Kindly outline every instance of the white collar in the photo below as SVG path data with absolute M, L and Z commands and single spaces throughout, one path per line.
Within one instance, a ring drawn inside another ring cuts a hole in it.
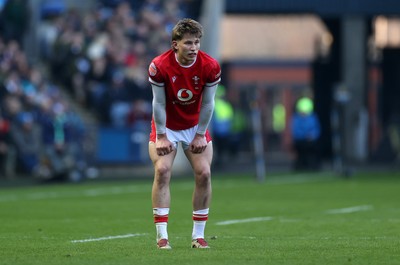
M 181 67 L 188 68 L 195 64 L 195 63 L 197 59 L 198 53 L 195 59 L 192 64 L 188 65 L 182 65 L 177 58 L 177 54 L 175 52 L 175 58 L 177 62 Z

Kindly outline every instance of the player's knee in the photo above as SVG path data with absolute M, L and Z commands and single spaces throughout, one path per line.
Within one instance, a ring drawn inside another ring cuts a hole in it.
M 196 172 L 196 184 L 201 186 L 205 186 L 209 184 L 211 180 L 211 173 L 209 169 L 203 168 L 205 169 L 200 170 Z
M 167 176 L 168 176 L 171 170 L 171 167 L 169 165 L 165 164 L 160 164 L 155 167 L 156 173 L 157 175 L 162 177 Z

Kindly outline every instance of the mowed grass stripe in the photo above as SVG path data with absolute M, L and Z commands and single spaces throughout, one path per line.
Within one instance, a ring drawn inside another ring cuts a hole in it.
M 109 186 L 98 188 L 92 188 L 89 183 L 89 187 L 85 188 L 86 184 L 82 187 L 67 184 L 65 185 L 71 187 L 64 190 L 53 191 L 52 187 L 57 187 L 57 185 L 53 185 L 46 187 L 40 186 L 16 188 L 10 189 L 11 188 L 0 189 L 0 203 L 4 203 L 21 200 L 26 200 L 30 201 L 35 200 L 44 200 L 61 198 L 84 197 L 90 197 L 116 195 L 143 192 L 149 192 L 150 185 L 146 184 L 147 189 L 131 185 Z M 334 180 L 334 175 L 330 173 L 313 173 L 309 174 L 289 174 L 277 176 L 275 175 L 269 176 L 266 182 L 267 185 L 280 185 L 306 183 L 315 182 L 330 181 Z M 177 183 L 173 183 L 174 189 L 187 190 L 193 188 L 193 184 L 180 181 Z M 237 184 L 233 182 L 232 184 L 228 183 L 224 183 L 224 188 L 236 188 Z

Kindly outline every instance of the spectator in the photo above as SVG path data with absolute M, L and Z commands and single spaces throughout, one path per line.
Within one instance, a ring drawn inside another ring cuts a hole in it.
M 320 133 L 321 132 L 319 119 L 313 110 L 313 103 L 311 99 L 307 97 L 304 97 L 299 99 L 296 105 L 296 110 L 292 118 L 292 133 L 293 145 L 296 156 L 295 164 L 294 166 L 296 170 L 315 170 L 319 169 L 320 165 L 319 143 Z
M 73 180 L 80 180 L 83 176 L 83 172 L 86 166 L 84 157 L 82 154 L 82 139 L 84 131 L 82 122 L 76 114 L 67 110 L 65 103 L 58 102 L 48 108 L 46 106 L 40 119 L 43 132 L 44 151 L 43 158 L 44 162 L 40 171 L 45 174 L 41 177 L 64 180 L 66 179 Z
M 36 123 L 32 114 L 28 112 L 24 112 L 19 115 L 19 123 L 13 124 L 11 130 L 11 134 L 16 147 L 17 155 L 17 159 L 19 167 L 18 169 L 24 174 L 35 174 L 39 164 L 41 149 L 41 133 L 40 129 Z
M 236 106 L 233 102 L 232 106 L 234 111 L 232 123 L 231 147 L 230 153 L 233 158 L 235 158 L 239 152 L 240 151 L 241 151 L 246 144 L 246 138 L 248 141 L 249 137 L 247 135 L 247 127 L 248 129 L 247 118 L 245 112 L 239 107 L 237 103 L 236 102 Z
M 12 147 L 12 140 L 10 130 L 10 125 L 9 121 L 5 119 L 0 110 L 0 175 L 3 176 L 8 177 L 12 177 L 14 172 L 13 171 L 10 167 Z
M 214 142 L 216 154 L 216 158 L 215 165 L 220 166 L 231 152 L 232 148 L 232 129 L 233 125 L 234 111 L 232 106 L 225 98 L 226 91 L 224 85 L 219 85 L 217 91 L 215 101 L 215 106 L 211 126 L 212 135 L 215 140 Z
M 1 14 L 2 18 L 2 23 L 1 28 L 3 32 L 3 35 L 6 41 L 12 40 L 16 40 L 19 44 L 23 44 L 23 37 L 28 25 L 30 15 L 28 5 L 29 5 L 28 1 L 22 0 L 8 0 L 4 6 Z
M 152 109 L 151 104 L 143 100 L 136 100 L 132 102 L 130 109 L 127 115 L 127 123 L 129 127 L 137 131 L 145 132 L 149 133 L 150 132 L 150 128 L 148 125 L 151 120 L 152 114 Z
M 106 117 L 104 117 L 104 121 L 109 121 L 110 124 L 116 127 L 125 127 L 127 124 L 127 117 L 130 107 L 130 103 L 132 99 L 131 95 L 126 82 L 124 75 L 120 71 L 116 71 L 113 75 L 111 86 L 107 91 L 104 97 L 103 104 L 104 110 L 107 110 Z

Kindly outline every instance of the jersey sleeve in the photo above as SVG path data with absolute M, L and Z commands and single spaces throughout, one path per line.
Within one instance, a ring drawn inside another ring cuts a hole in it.
M 209 67 L 209 71 L 206 82 L 206 86 L 209 87 L 213 86 L 217 84 L 221 81 L 221 69 L 219 63 L 215 60 L 214 60 L 210 62 Z
M 148 71 L 149 82 L 154 85 L 159 87 L 163 87 L 164 86 L 164 82 L 161 71 L 157 65 L 157 61 L 155 60 L 153 60 L 149 66 Z

